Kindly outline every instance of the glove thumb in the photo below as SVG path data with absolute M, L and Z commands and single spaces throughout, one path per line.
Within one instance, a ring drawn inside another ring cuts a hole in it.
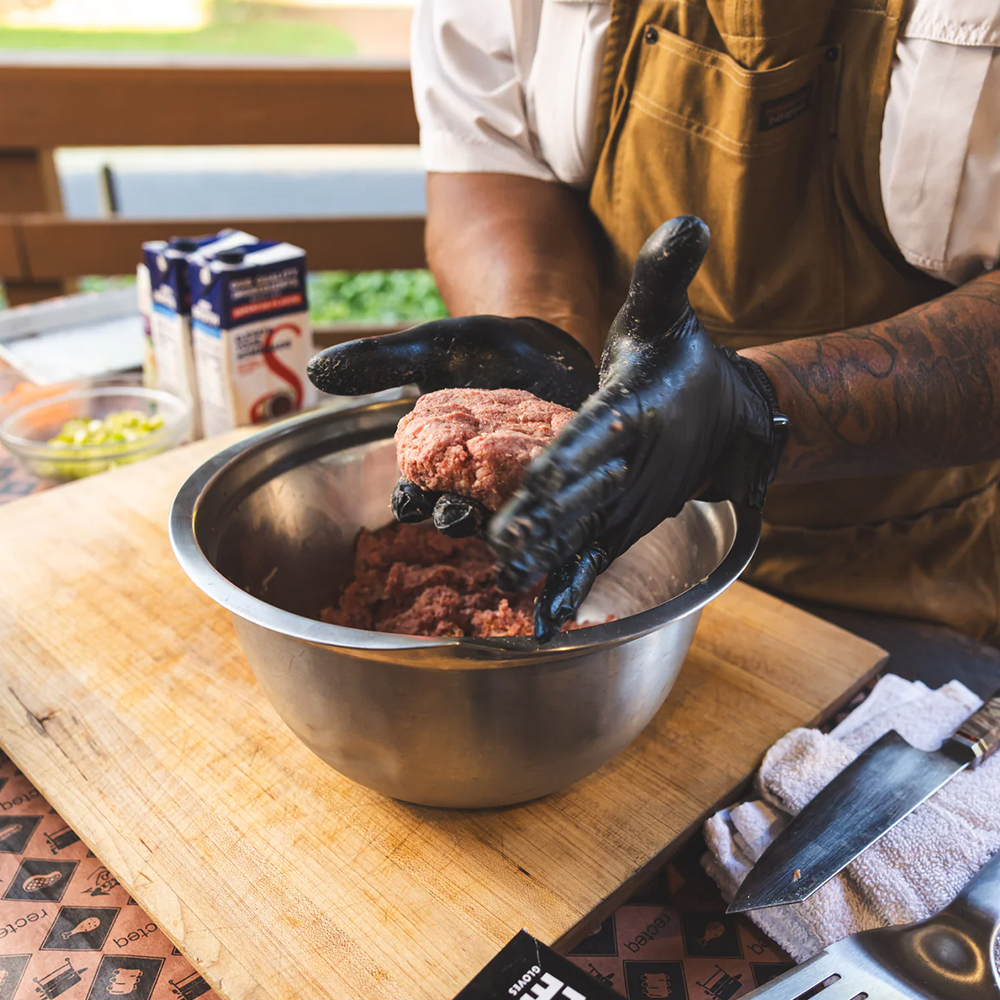
M 662 224 L 647 238 L 636 259 L 627 298 L 612 326 L 611 333 L 641 340 L 660 337 L 671 330 L 690 310 L 687 288 L 700 267 L 709 246 L 710 236 L 707 225 L 695 216 L 679 216 Z

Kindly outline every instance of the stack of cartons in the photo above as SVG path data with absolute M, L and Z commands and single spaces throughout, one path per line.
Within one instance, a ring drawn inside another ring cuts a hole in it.
M 144 263 L 139 267 L 138 282 L 140 308 L 148 322 L 150 346 L 145 380 L 190 401 L 194 412 L 194 437 L 215 435 L 235 427 L 260 423 L 314 406 L 316 396 L 304 372 L 314 349 L 308 311 L 305 252 L 289 244 L 261 241 L 246 232 L 225 230 L 210 236 L 143 243 Z

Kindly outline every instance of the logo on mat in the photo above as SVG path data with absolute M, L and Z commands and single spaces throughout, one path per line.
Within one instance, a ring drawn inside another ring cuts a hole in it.
M 80 982 L 83 973 L 87 971 L 86 967 L 76 969 L 70 960 L 66 959 L 62 964 L 46 973 L 40 978 L 34 976 L 33 981 L 37 984 L 35 991 L 47 1000 L 54 1000 Z
M 68 951 L 101 951 L 120 908 L 88 907 L 74 907 L 62 906 L 59 911 L 57 918 L 40 948 L 43 951 L 53 950 Z
M 164 962 L 164 958 L 137 957 L 109 954 L 102 957 L 93 983 L 87 995 L 87 1000 L 104 1000 L 109 997 L 129 997 L 133 1000 L 149 1000 Z
M 43 833 L 44 838 L 48 844 L 52 854 L 56 854 L 61 850 L 74 844 L 79 842 L 79 837 L 69 826 L 64 826 L 53 833 Z
M 682 914 L 681 920 L 685 951 L 688 956 L 741 958 L 743 954 L 737 924 L 734 918 L 723 914 L 708 915 L 695 913 Z
M 194 1000 L 209 992 L 210 986 L 198 972 L 193 972 L 179 981 L 168 980 L 175 995 L 181 1000 Z
M 689 1000 L 685 982 L 682 962 L 648 962 L 626 961 L 624 965 L 627 991 L 627 996 L 639 998 L 643 1000 Z
M 811 105 L 812 89 L 811 81 L 803 87 L 785 96 L 766 101 L 761 104 L 759 123 L 759 131 L 766 131 L 788 123 L 806 112 Z
M 16 816 L 0 818 L 0 853 L 22 853 L 36 828 L 41 821 L 41 817 L 35 816 Z
M 17 990 L 18 985 L 30 960 L 31 956 L 26 954 L 24 955 L 8 955 L 0 956 L 0 1000 L 12 1000 Z
M 6 900 L 23 900 L 28 901 L 44 899 L 54 902 L 61 901 L 78 862 L 72 862 L 35 859 L 25 859 L 21 863 L 2 898 Z

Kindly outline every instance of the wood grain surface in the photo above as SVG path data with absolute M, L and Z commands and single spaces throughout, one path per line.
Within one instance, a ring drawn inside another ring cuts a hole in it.
M 6 147 L 231 145 L 262 144 L 413 144 L 419 140 L 409 69 L 405 63 L 366 63 L 362 60 L 244 59 L 142 55 L 60 53 L 56 60 L 31 52 L 14 61 L 8 51 L 0 61 L 0 87 L 7 98 L 0 106 L 0 134 Z
M 671 844 L 737 788 L 777 736 L 814 721 L 844 701 L 875 670 L 883 655 L 879 648 L 739 583 L 706 610 L 692 651 L 666 704 L 635 743 L 598 772 L 566 791 L 522 807 L 468 813 L 420 808 L 388 800 L 338 775 L 307 751 L 281 722 L 252 677 L 226 614 L 188 582 L 171 555 L 166 536 L 167 509 L 182 480 L 234 434 L 6 505 L 0 512 L 0 684 L 0 743 L 57 810 L 218 989 L 231 1000 L 451 998 L 521 927 L 545 941 L 569 946 L 665 856 Z
M 425 268 L 424 219 L 415 217 L 348 218 L 140 219 L 66 219 L 54 214 L 42 214 L 0 215 L 0 275 L 15 275 L 25 273 L 38 280 L 85 274 L 127 274 L 134 271 L 141 242 L 152 239 L 169 239 L 178 233 L 214 233 L 224 224 L 252 233 L 260 238 L 287 241 L 306 250 L 311 270 L 349 270 Z M 10 245 L 17 249 L 16 261 L 4 249 Z M 10 264 L 21 270 L 6 270 Z

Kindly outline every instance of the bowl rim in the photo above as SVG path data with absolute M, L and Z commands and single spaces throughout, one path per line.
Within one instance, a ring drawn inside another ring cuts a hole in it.
M 304 413 L 258 432 L 216 453 L 195 470 L 178 490 L 169 512 L 168 535 L 175 557 L 194 585 L 232 615 L 266 630 L 318 646 L 341 649 L 356 655 L 384 653 L 416 656 L 405 660 L 404 666 L 458 669 L 517 664 L 526 660 L 557 659 L 627 642 L 695 613 L 731 586 L 747 567 L 759 544 L 762 520 L 760 509 L 726 501 L 734 514 L 735 532 L 730 549 L 709 576 L 680 594 L 652 608 L 621 619 L 560 633 L 544 645 L 528 636 L 476 638 L 427 637 L 363 630 L 326 623 L 279 608 L 251 595 L 221 574 L 207 557 L 198 542 L 196 527 L 199 509 L 214 484 L 232 464 L 271 445 L 278 438 L 294 435 L 303 424 L 346 416 L 363 409 L 399 408 L 400 401 L 362 400 L 353 405 Z M 450 662 L 431 655 L 445 650 L 452 656 Z
M 131 385 L 108 385 L 73 388 L 61 393 L 39 399 L 11 409 L 0 414 L 0 440 L 8 449 L 17 453 L 52 461 L 85 463 L 133 454 L 145 450 L 167 438 L 190 419 L 192 412 L 192 403 L 175 394 L 162 389 Z M 90 399 L 114 395 L 129 395 L 180 407 L 178 413 L 169 422 L 166 418 L 162 427 L 132 442 L 82 445 L 69 445 L 57 448 L 48 443 L 22 437 L 9 431 L 7 426 L 15 419 L 50 406 L 81 399 Z

